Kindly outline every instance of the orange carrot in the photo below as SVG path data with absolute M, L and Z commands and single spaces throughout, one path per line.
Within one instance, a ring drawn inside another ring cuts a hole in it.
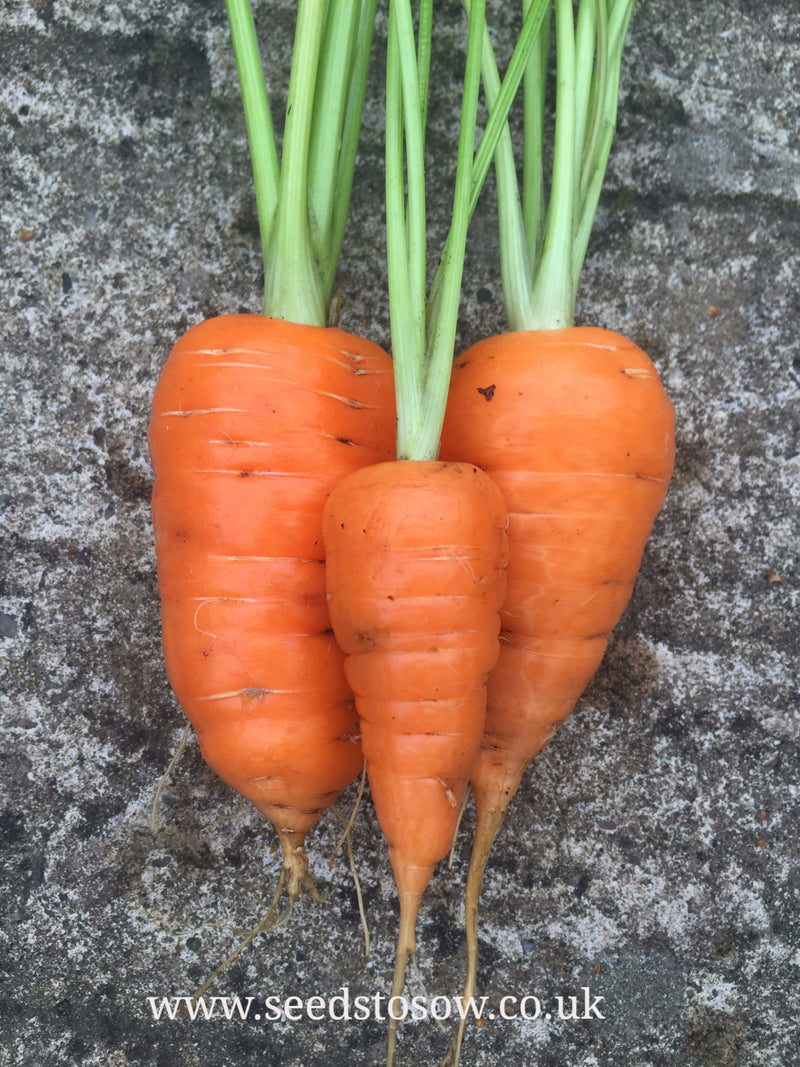
M 471 778 L 477 821 L 466 892 L 467 968 L 464 998 L 474 996 L 477 974 L 477 906 L 488 855 L 526 766 L 549 742 L 600 665 L 611 631 L 629 602 L 647 538 L 664 500 L 673 467 L 675 414 L 652 363 L 635 344 L 607 330 L 573 326 L 576 291 L 615 125 L 620 59 L 634 0 L 581 0 L 575 25 L 572 0 L 555 0 L 557 87 L 551 195 L 545 218 L 542 143 L 549 27 L 544 25 L 530 59 L 524 86 L 526 144 L 521 205 L 510 137 L 506 131 L 495 158 L 500 220 L 503 287 L 511 333 L 477 343 L 455 362 L 442 438 L 441 458 L 479 463 L 501 489 L 509 512 L 509 587 L 502 611 L 501 653 L 489 681 L 485 733 Z M 485 40 L 482 74 L 490 106 L 500 87 L 490 42 Z M 465 1028 L 462 1021 L 444 1064 L 458 1065 Z
M 331 490 L 350 470 L 391 457 L 392 372 L 389 357 L 377 346 L 339 330 L 297 325 L 259 315 L 235 315 L 206 320 L 183 336 L 173 350 L 159 380 L 152 407 L 150 447 L 155 476 L 152 504 L 162 608 L 164 654 L 170 684 L 197 733 L 205 761 L 268 818 L 279 834 L 290 896 L 312 886 L 303 849 L 306 832 L 362 768 L 355 712 L 327 612 L 321 522 L 323 507 Z
M 481 751 L 471 778 L 478 816 L 475 850 L 480 865 L 470 875 L 478 878 L 509 803 L 530 760 L 542 749 L 574 706 L 604 656 L 610 634 L 629 601 L 651 526 L 663 503 L 673 467 L 674 410 L 648 357 L 631 342 L 607 330 L 575 327 L 568 330 L 517 332 L 479 342 L 456 360 L 442 439 L 442 458 L 470 457 L 480 463 L 500 488 L 508 510 L 509 565 L 507 594 L 502 608 L 501 657 L 490 678 L 486 725 Z
M 165 657 L 170 683 L 198 735 L 206 762 L 271 820 L 279 835 L 290 903 L 303 887 L 314 893 L 303 848 L 306 832 L 363 767 L 353 703 L 326 609 L 321 513 L 332 487 L 351 470 L 392 456 L 393 387 L 390 357 L 374 344 L 327 326 L 332 288 L 347 215 L 377 0 L 344 0 L 333 9 L 320 0 L 299 0 L 281 157 L 277 149 L 249 0 L 226 0 L 250 147 L 265 273 L 264 315 L 225 315 L 199 324 L 182 337 L 170 355 L 155 392 L 149 437 L 155 480 L 153 503 Z
M 498 656 L 499 608 L 503 598 L 506 566 L 505 509 L 499 492 L 487 476 L 473 465 L 404 461 L 364 468 L 343 480 L 332 494 L 323 521 L 330 615 L 337 640 L 347 657 L 344 668 L 355 695 L 370 786 L 380 824 L 387 839 L 400 902 L 400 928 L 390 1010 L 389 1059 L 392 1063 L 408 953 L 414 951 L 416 918 L 424 890 L 436 864 L 450 848 L 465 787 L 483 731 L 487 676 Z

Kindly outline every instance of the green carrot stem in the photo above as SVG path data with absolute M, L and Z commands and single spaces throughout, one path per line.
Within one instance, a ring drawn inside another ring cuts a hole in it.
M 546 34 L 547 25 L 545 17 L 548 13 L 551 0 L 530 0 L 521 31 L 494 101 L 488 103 L 490 114 L 476 153 L 473 165 L 473 178 L 470 211 L 474 212 L 481 191 L 500 138 L 507 127 L 507 117 L 523 78 L 527 76 L 532 55 L 541 45 L 541 36 Z M 482 70 L 488 47 L 496 71 L 496 64 L 491 46 L 491 39 L 486 26 L 482 48 Z
M 403 168 L 403 120 L 400 45 L 396 20 L 390 15 L 388 28 L 387 53 L 385 144 L 387 265 L 398 428 L 398 437 L 405 437 L 405 425 L 415 425 L 418 420 L 419 397 L 417 383 L 424 354 L 424 344 L 420 345 L 411 293 L 408 264 L 408 242 L 405 223 Z
M 550 37 L 550 2 L 547 6 L 547 17 L 542 20 L 535 43 L 530 52 L 524 78 L 523 95 L 523 176 L 522 206 L 527 250 L 532 264 L 538 261 L 543 233 L 545 213 L 544 150 L 544 132 L 547 65 Z M 523 0 L 523 12 L 528 18 L 533 0 Z
M 400 62 L 401 105 L 405 138 L 405 162 L 407 190 L 406 216 L 408 276 L 415 337 L 415 347 L 419 368 L 424 361 L 425 349 L 424 318 L 427 265 L 425 165 L 425 131 L 423 127 L 420 84 L 411 8 L 409 2 L 390 3 L 390 20 L 394 22 Z
M 544 79 L 543 52 L 534 47 L 526 74 L 525 93 L 526 118 L 525 125 L 522 226 L 519 221 L 516 173 L 505 137 L 497 151 L 499 229 L 504 297 L 511 330 L 556 329 L 573 323 L 576 294 L 613 138 L 616 121 L 622 51 L 636 0 L 579 0 L 576 26 L 571 0 L 551 0 L 555 9 L 556 55 L 556 93 L 553 165 L 543 238 L 538 247 L 541 212 L 535 204 L 540 195 L 539 174 L 544 156 L 541 120 L 544 110 Z M 496 87 L 492 56 L 484 58 L 484 78 L 489 99 Z M 526 249 L 531 268 L 530 295 L 524 291 L 525 264 L 521 250 Z
M 454 347 L 468 225 L 500 138 L 505 135 L 508 113 L 552 0 L 530 0 L 522 30 L 502 84 L 497 76 L 489 119 L 476 153 L 474 149 L 483 51 L 490 46 L 485 20 L 485 0 L 465 0 L 469 19 L 453 207 L 450 228 L 427 302 L 424 298 L 424 234 L 424 124 L 427 93 L 427 35 L 431 32 L 427 2 L 420 14 L 420 41 L 416 44 L 409 0 L 390 0 L 386 95 L 386 217 L 390 310 L 397 399 L 397 455 L 399 459 L 434 459 L 438 453 Z
M 508 194 L 498 200 L 503 214 L 503 227 L 510 251 L 507 271 L 510 283 L 513 278 L 518 289 L 520 305 L 524 307 L 530 299 L 531 276 L 524 232 L 516 229 L 514 220 L 519 218 L 515 206 L 519 200 L 513 157 L 508 129 L 507 116 L 521 82 L 527 71 L 531 49 L 540 47 L 539 39 L 544 29 L 543 21 L 549 10 L 551 0 L 531 0 L 523 25 L 501 84 L 488 30 L 485 26 L 482 48 L 482 75 L 490 114 L 473 161 L 470 218 L 473 214 L 493 158 L 502 157 L 500 166 Z M 435 276 L 428 305 L 428 321 L 433 321 L 441 292 L 443 257 Z M 487 64 L 491 65 L 489 72 L 490 86 L 485 81 Z M 517 249 L 510 250 L 511 241 L 517 241 Z M 467 10 L 469 0 L 464 0 Z
M 425 248 L 424 219 L 424 144 L 420 82 L 411 11 L 409 0 L 390 0 L 390 33 L 387 66 L 386 178 L 387 184 L 387 238 L 393 351 L 395 360 L 397 407 L 397 459 L 429 460 L 437 458 L 454 345 L 471 197 L 473 154 L 480 80 L 480 54 L 486 0 L 472 0 L 462 98 L 456 177 L 450 233 L 443 254 L 440 297 L 426 336 L 425 261 L 418 251 Z M 403 202 L 403 166 L 401 124 L 405 129 L 408 212 L 406 220 Z
M 322 291 L 313 253 L 308 214 L 308 160 L 318 64 L 326 11 L 326 0 L 299 0 L 296 31 L 285 122 L 280 194 L 271 239 L 270 255 L 265 278 L 265 313 L 299 323 L 323 326 L 327 319 L 327 302 Z
M 572 0 L 554 0 L 556 32 L 556 106 L 552 187 L 557 193 L 550 198 L 541 256 L 534 279 L 532 297 L 532 315 L 535 329 L 555 329 L 571 325 L 575 299 L 572 283 L 572 258 L 563 251 L 571 247 L 575 208 L 575 156 L 574 141 L 575 119 L 575 44 Z
M 313 109 L 308 154 L 307 185 L 308 214 L 313 246 L 319 258 L 324 257 L 329 240 L 334 211 L 336 184 L 330 177 L 337 172 L 339 156 L 339 140 L 346 112 L 348 89 L 347 75 L 351 62 L 360 9 L 360 0 L 330 0 L 324 24 L 315 88 L 315 105 Z
M 577 289 L 606 170 L 615 131 L 618 103 L 622 52 L 632 16 L 635 0 L 617 0 L 609 18 L 605 49 L 607 57 L 602 80 L 598 79 L 597 99 L 598 103 L 592 118 L 593 129 L 583 163 L 581 183 L 581 212 L 577 224 L 573 250 L 573 274 L 575 290 Z
M 575 122 L 574 151 L 577 164 L 575 171 L 576 188 L 575 193 L 578 203 L 581 193 L 582 163 L 592 150 L 590 142 L 595 133 L 601 94 L 597 90 L 604 80 L 607 19 L 605 0 L 593 0 L 592 4 L 583 2 L 579 7 L 575 40 Z
M 420 0 L 419 9 L 419 23 L 417 53 L 417 64 L 419 79 L 419 91 L 421 120 L 423 131 L 426 129 L 432 40 L 433 0 Z
M 240 80 L 252 164 L 264 264 L 264 313 L 303 324 L 325 325 L 348 212 L 375 17 L 376 0 L 299 0 L 281 160 L 278 155 L 249 0 L 225 0 Z
M 248 0 L 226 0 L 226 7 L 242 97 L 255 189 L 263 258 L 265 271 L 268 263 L 269 235 L 277 202 L 280 182 L 280 168 L 254 23 Z
M 374 27 L 377 0 L 361 0 L 355 43 L 351 58 L 349 89 L 340 140 L 341 144 L 336 176 L 336 186 L 329 238 L 327 244 L 327 262 L 323 282 L 323 291 L 328 295 L 332 291 L 343 240 L 351 194 L 365 94 Z
M 494 156 L 496 181 L 498 190 L 498 219 L 500 242 L 505 251 L 501 261 L 502 284 L 511 330 L 516 329 L 516 322 L 525 321 L 530 317 L 531 270 L 524 218 L 519 196 L 511 136 L 507 123 L 504 124 Z M 493 49 L 487 27 L 485 31 L 482 58 L 482 77 L 487 104 L 491 112 L 495 109 L 502 88 Z
M 444 278 L 439 306 L 429 324 L 428 355 L 423 398 L 423 422 L 413 447 L 419 454 L 411 454 L 407 458 L 435 459 L 438 454 L 453 357 L 467 234 L 471 213 L 470 208 L 474 144 L 476 131 L 485 9 L 485 0 L 471 0 L 465 71 L 464 77 L 453 209 L 450 231 L 445 248 Z

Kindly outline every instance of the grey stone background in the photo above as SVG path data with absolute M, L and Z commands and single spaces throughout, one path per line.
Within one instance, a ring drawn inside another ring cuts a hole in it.
M 0 11 L 0 196 L 2 344 L 0 651 L 2 666 L 0 1064 L 373 1065 L 383 1060 L 382 1022 L 153 1021 L 146 997 L 192 992 L 265 910 L 278 874 L 270 828 L 207 769 L 192 741 L 168 781 L 155 834 L 147 824 L 155 787 L 179 741 L 184 722 L 162 670 L 146 437 L 150 395 L 172 343 L 187 326 L 214 313 L 260 309 L 260 260 L 244 130 L 222 0 L 6 0 Z M 583 280 L 577 318 L 622 330 L 653 355 L 678 411 L 678 457 L 674 482 L 648 548 L 636 592 L 599 673 L 551 747 L 529 771 L 493 857 L 482 901 L 480 987 L 496 1007 L 502 995 L 602 995 L 605 1021 L 493 1022 L 470 1031 L 464 1065 L 522 1064 L 546 1067 L 779 1067 L 800 1063 L 797 637 L 800 332 L 800 21 L 794 0 L 639 0 L 626 55 L 617 139 Z M 244 996 L 376 993 L 390 983 L 396 916 L 390 868 L 369 804 L 356 823 L 355 846 L 374 943 L 365 959 L 351 876 L 341 859 L 327 872 L 338 824 L 330 817 L 311 835 L 311 857 L 328 899 L 324 907 L 301 903 L 287 927 L 252 943 L 211 992 Z M 388 344 L 382 216 L 381 86 L 385 17 L 381 14 L 352 218 L 340 273 L 344 325 Z M 419 992 L 456 994 L 462 974 L 461 898 L 471 824 L 468 814 L 452 868 L 438 870 L 419 917 Z M 431 247 L 437 250 L 447 215 L 462 21 L 457 0 L 443 0 L 431 115 Z M 491 190 L 474 220 L 458 345 L 503 328 Z M 277 117 L 287 84 L 294 3 L 255 4 Z M 400 1062 L 430 1064 L 443 1053 L 449 1036 L 429 1022 L 403 1028 Z M 489 9 L 500 40 L 510 39 L 514 7 L 495 0 Z

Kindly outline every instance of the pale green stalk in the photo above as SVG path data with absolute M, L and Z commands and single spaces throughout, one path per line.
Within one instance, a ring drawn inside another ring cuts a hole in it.
M 604 109 L 609 67 L 608 60 L 609 37 L 608 14 L 605 0 L 594 0 L 594 4 L 584 3 L 582 10 L 591 10 L 596 14 L 595 35 L 596 46 L 595 61 L 591 68 L 592 76 L 590 88 L 590 96 L 587 100 L 580 133 L 580 137 L 576 137 L 576 156 L 581 162 L 579 196 L 585 196 L 604 120 Z
M 355 44 L 352 55 L 350 85 L 341 135 L 333 213 L 327 250 L 327 264 L 323 282 L 324 293 L 331 294 L 342 245 L 350 201 L 366 87 L 368 68 L 374 28 L 377 0 L 362 0 L 360 8 Z
M 556 106 L 552 187 L 557 193 L 550 198 L 541 255 L 533 282 L 532 299 L 532 321 L 534 329 L 551 329 L 562 328 L 571 324 L 575 299 L 572 282 L 572 259 L 564 250 L 571 248 L 575 208 L 576 165 L 574 143 L 575 105 L 575 44 L 572 0 L 554 0 L 556 37 Z
M 576 295 L 613 139 L 617 113 L 621 59 L 635 0 L 580 0 L 576 24 L 571 0 L 551 0 L 555 11 L 556 55 L 556 95 L 553 163 L 544 235 L 539 249 L 539 169 L 544 156 L 540 120 L 544 112 L 542 52 L 534 49 L 526 72 L 525 103 L 526 109 L 522 208 L 523 222 L 519 222 L 519 198 L 515 172 L 505 137 L 497 151 L 498 203 L 503 291 L 511 330 L 559 329 L 573 324 Z M 484 80 L 488 98 L 497 82 L 490 57 L 484 64 Z M 522 291 L 529 270 L 521 254 L 525 248 L 530 266 L 530 295 Z M 523 0 L 525 11 L 533 0 Z
M 510 136 L 507 125 L 507 116 L 527 69 L 528 59 L 532 48 L 538 48 L 543 20 L 549 9 L 551 0 L 532 0 L 526 14 L 522 29 L 501 84 L 488 30 L 485 26 L 482 48 L 482 77 L 486 75 L 486 64 L 492 64 L 489 73 L 492 89 L 484 82 L 489 112 L 489 118 L 474 157 L 472 172 L 472 186 L 469 210 L 471 218 L 477 205 L 484 182 L 502 139 L 506 139 L 506 148 L 501 151 L 501 167 L 508 194 L 502 203 L 503 215 L 502 229 L 510 241 L 518 241 L 516 255 L 510 254 L 508 258 L 522 267 L 529 261 L 524 232 L 512 232 L 515 216 L 513 204 L 519 202 L 513 158 L 509 161 Z M 521 273 L 514 273 L 511 267 L 507 273 L 517 287 L 520 305 L 524 307 L 529 300 L 531 278 L 529 267 Z M 443 256 L 436 273 L 428 303 L 428 322 L 432 321 L 438 304 L 441 289 Z M 468 11 L 468 0 L 464 2 Z
M 443 256 L 441 291 L 426 335 L 424 202 L 425 198 L 423 102 L 427 97 L 427 71 L 420 77 L 417 55 L 425 66 L 425 44 L 418 50 L 409 0 L 390 0 L 387 70 L 386 170 L 387 240 L 393 353 L 395 364 L 397 407 L 397 459 L 429 460 L 437 457 L 453 354 L 472 187 L 472 170 L 480 78 L 480 59 L 485 0 L 472 0 L 462 99 L 457 166 L 451 227 Z M 407 213 L 404 205 L 403 128 L 405 132 L 406 161 Z M 421 35 L 427 34 L 425 18 L 421 20 Z
M 439 306 L 429 325 L 428 356 L 423 402 L 423 422 L 416 443 L 421 458 L 435 459 L 438 454 L 454 351 L 467 233 L 471 215 L 470 206 L 473 160 L 480 82 L 482 44 L 485 21 L 485 0 L 471 0 L 466 62 L 463 87 L 453 213 L 446 251 L 445 274 Z
M 573 282 L 576 293 L 590 237 L 614 136 L 617 115 L 622 54 L 636 0 L 616 0 L 609 19 L 606 50 L 607 56 L 603 80 L 598 85 L 599 105 L 593 118 L 593 124 L 598 132 L 591 137 L 591 148 L 583 162 L 581 185 L 581 212 L 576 224 L 576 231 L 573 246 Z
M 405 138 L 405 162 L 407 193 L 406 204 L 407 263 L 410 304 L 407 314 L 413 322 L 404 323 L 404 330 L 413 328 L 414 334 L 413 346 L 418 373 L 422 372 L 425 356 L 425 312 L 427 277 L 426 203 L 425 176 L 425 133 L 422 114 L 422 98 L 411 7 L 409 2 L 390 2 L 390 21 L 394 23 L 399 60 L 402 101 L 401 108 Z
M 270 255 L 265 280 L 264 313 L 299 323 L 323 325 L 327 318 L 327 301 L 322 289 L 313 251 L 308 213 L 308 159 L 320 46 L 325 22 L 326 0 L 298 0 L 297 24 L 284 131 L 280 194 L 270 240 Z
M 596 114 L 598 105 L 597 83 L 604 81 L 601 69 L 605 61 L 606 42 L 604 36 L 606 27 L 605 0 L 593 0 L 593 2 L 584 2 L 579 7 L 575 39 L 575 118 L 574 151 L 576 160 L 580 163 L 585 155 L 587 129 L 594 128 L 592 120 Z M 581 197 L 581 166 L 575 167 L 576 199 Z M 595 67 L 595 54 L 598 60 Z
M 317 105 L 313 112 L 308 157 L 307 193 L 309 222 L 313 247 L 320 260 L 325 257 L 333 219 L 336 187 L 330 176 L 336 172 L 340 150 L 338 142 L 345 117 L 348 93 L 347 75 L 350 67 L 360 8 L 360 0 L 330 0 L 324 26 L 315 89 Z
M 405 427 L 417 425 L 419 417 L 419 393 L 417 384 L 424 355 L 424 345 L 419 342 L 414 305 L 412 301 L 408 264 L 408 244 L 405 221 L 403 166 L 403 119 L 400 46 L 395 19 L 390 16 L 388 28 L 387 57 L 385 141 L 387 262 L 398 432 L 398 438 L 406 436 Z
M 425 41 L 415 42 L 409 0 L 390 0 L 386 95 L 386 217 L 390 307 L 397 404 L 397 455 L 399 459 L 434 459 L 438 453 L 453 356 L 468 226 L 498 143 L 507 129 L 507 116 L 551 0 L 532 0 L 502 85 L 495 67 L 491 84 L 490 117 L 476 153 L 474 149 L 482 62 L 489 59 L 490 45 L 485 20 L 485 0 L 464 0 L 468 9 L 469 25 L 451 225 L 427 303 L 421 294 L 418 250 L 424 247 L 424 233 L 420 233 L 420 219 L 424 220 L 424 115 L 427 77 Z M 420 14 L 420 34 L 430 32 L 426 12 Z M 427 321 L 427 332 L 418 328 Z
M 277 202 L 280 182 L 280 168 L 254 23 L 248 0 L 225 0 L 242 96 L 257 204 L 264 268 L 266 273 L 268 259 L 269 233 Z
M 505 251 L 501 261 L 501 277 L 510 330 L 518 329 L 517 323 L 527 321 L 531 313 L 531 267 L 522 207 L 520 200 L 510 130 L 505 122 L 494 156 L 496 182 L 498 191 L 498 218 L 500 242 Z M 501 84 L 490 36 L 487 28 L 484 35 L 482 62 L 482 75 L 487 104 L 491 111 L 496 107 L 501 88 Z
M 532 264 L 536 263 L 539 256 L 544 227 L 546 204 L 544 174 L 544 131 L 547 66 L 550 37 L 550 3 L 547 4 L 547 16 L 542 20 L 535 44 L 530 52 L 524 78 L 523 93 L 523 182 L 522 207 L 527 249 Z M 533 0 L 523 0 L 523 16 L 528 17 Z
M 299 323 L 325 326 L 348 211 L 375 16 L 376 0 L 299 0 L 281 159 L 279 163 L 249 0 L 226 0 L 230 28 L 236 57 L 252 161 L 265 274 L 264 313 Z
M 420 115 L 423 131 L 426 131 L 429 88 L 432 36 L 433 0 L 420 0 L 419 7 L 419 22 L 417 52 L 417 64 L 419 83 Z

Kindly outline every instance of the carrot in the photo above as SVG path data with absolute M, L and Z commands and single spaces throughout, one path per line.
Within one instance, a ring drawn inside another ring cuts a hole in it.
M 305 834 L 361 769 L 362 761 L 351 693 L 344 676 L 342 657 L 332 637 L 326 603 L 321 517 L 328 494 L 347 472 L 391 456 L 391 371 L 386 354 L 376 346 L 338 330 L 304 326 L 253 314 L 212 318 L 189 331 L 175 346 L 159 381 L 153 403 L 149 446 L 156 475 L 152 503 L 161 598 L 164 653 L 170 684 L 197 733 L 204 758 L 216 773 L 251 801 L 275 826 L 282 846 L 290 896 L 309 884 L 303 847 Z
M 388 1063 L 393 1063 L 397 1022 L 401 1017 L 407 955 L 415 950 L 415 927 L 422 896 L 436 865 L 450 850 L 460 805 L 483 730 L 487 677 L 498 656 L 499 610 L 505 586 L 506 543 L 504 503 L 492 481 L 477 466 L 408 460 L 364 468 L 343 480 L 331 496 L 323 524 L 331 618 L 338 643 L 346 655 L 346 674 L 355 695 L 372 798 L 388 846 L 400 903 L 400 923 L 394 978 L 388 1008 L 391 1016 Z
M 345 671 L 354 692 L 370 786 L 378 819 L 388 843 L 400 903 L 400 922 L 391 995 L 387 1066 L 394 1063 L 408 955 L 415 950 L 415 926 L 423 894 L 435 866 L 451 848 L 460 805 L 483 731 L 487 677 L 498 656 L 499 609 L 505 592 L 506 518 L 502 496 L 487 475 L 472 463 L 443 463 L 436 459 L 450 376 L 468 222 L 491 151 L 473 155 L 479 86 L 484 0 L 471 0 L 452 220 L 435 289 L 426 303 L 424 136 L 432 5 L 422 4 L 416 41 L 409 0 L 390 0 L 386 95 L 386 188 L 389 295 L 397 403 L 397 460 L 360 470 L 343 479 L 331 495 L 323 521 L 330 616 L 336 638 L 346 656 Z M 481 146 L 500 135 L 512 93 L 505 91 L 506 104 L 490 118 Z M 520 78 L 526 56 L 523 43 L 510 76 Z
M 351 470 L 392 457 L 393 390 L 390 357 L 374 344 L 325 325 L 347 211 L 375 12 L 375 0 L 345 0 L 331 8 L 324 0 L 300 0 L 281 161 L 277 153 L 252 16 L 246 0 L 228 0 L 227 8 L 242 90 L 261 232 L 265 276 L 264 315 L 225 315 L 200 323 L 179 340 L 168 359 L 154 394 L 149 440 L 155 479 L 152 504 L 162 608 L 163 646 L 169 682 L 197 733 L 206 762 L 262 812 L 278 831 L 290 904 L 303 887 L 315 894 L 304 851 L 305 834 L 363 766 L 353 702 L 327 614 L 321 525 L 323 505 L 335 484 Z
M 610 331 L 580 326 L 569 330 L 521 332 L 480 342 L 457 359 L 443 435 L 443 456 L 477 456 L 502 492 L 508 509 L 510 558 L 499 664 L 490 679 L 486 729 L 481 752 L 471 778 L 482 838 L 493 838 L 528 763 L 547 743 L 574 706 L 602 660 L 610 634 L 629 602 L 647 538 L 664 500 L 672 470 L 674 413 L 651 362 L 639 348 Z
M 510 137 L 506 131 L 496 153 L 503 286 L 511 333 L 479 342 L 456 359 L 442 437 L 442 458 L 479 463 L 499 486 L 508 507 L 509 568 L 507 594 L 502 610 L 501 652 L 489 681 L 485 731 L 471 779 L 476 808 L 476 829 L 466 889 L 467 965 L 464 999 L 474 995 L 477 973 L 477 910 L 488 855 L 527 765 L 545 747 L 574 706 L 602 660 L 610 634 L 629 601 L 648 536 L 663 502 L 673 469 L 675 416 L 652 362 L 634 343 L 606 329 L 573 326 L 577 287 L 615 125 L 621 55 L 634 0 L 581 0 L 575 25 L 571 0 L 555 0 L 557 87 L 553 168 L 548 214 L 543 218 L 542 142 L 549 27 L 544 25 L 525 74 L 525 152 L 521 206 Z M 490 103 L 500 86 L 488 38 L 483 53 L 484 84 Z M 444 1064 L 459 1063 L 465 1027 L 462 1021 Z

